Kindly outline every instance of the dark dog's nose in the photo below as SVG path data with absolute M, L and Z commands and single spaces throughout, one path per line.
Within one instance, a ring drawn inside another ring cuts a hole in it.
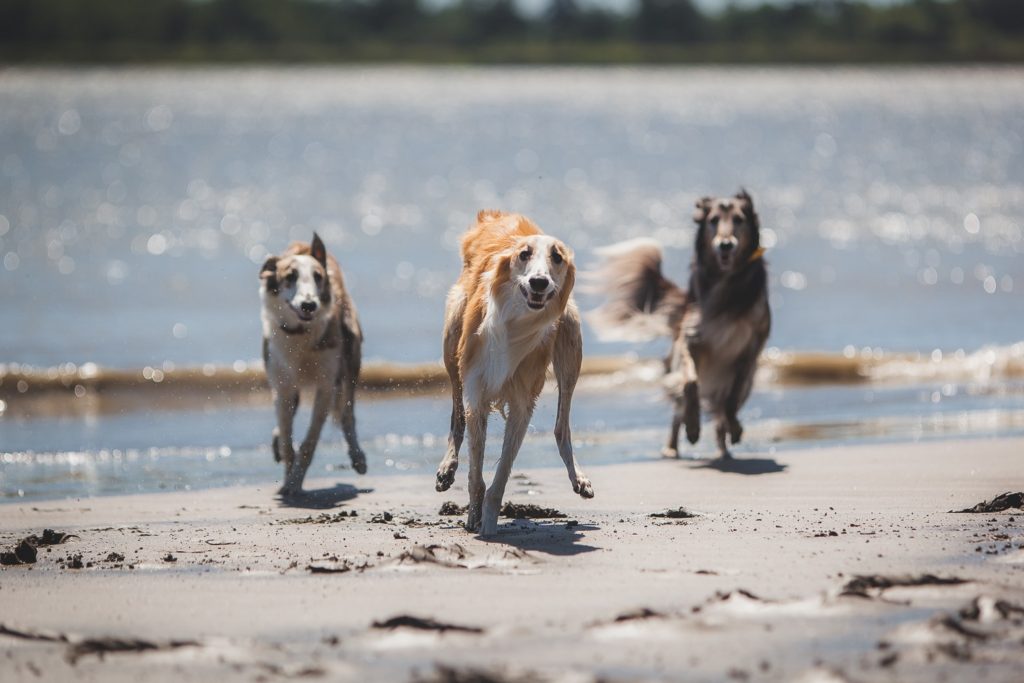
M 734 249 L 735 245 L 732 241 L 724 241 L 719 244 L 719 250 L 724 254 L 728 254 Z
M 535 277 L 529 279 L 529 283 L 531 288 L 534 292 L 542 292 L 546 290 L 550 281 L 544 277 Z
M 314 301 L 303 301 L 300 306 L 301 310 L 306 313 L 312 313 L 316 311 L 317 307 L 317 303 Z

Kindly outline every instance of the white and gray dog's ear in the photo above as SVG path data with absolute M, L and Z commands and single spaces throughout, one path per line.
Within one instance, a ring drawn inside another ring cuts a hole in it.
M 314 232 L 311 244 L 311 254 L 325 269 L 327 266 L 327 254 L 325 245 L 317 233 Z
M 276 292 L 278 287 L 277 274 L 277 270 L 278 256 L 268 256 L 261 267 L 259 275 L 260 279 L 264 281 L 268 290 L 272 292 Z
M 712 207 L 713 199 L 709 196 L 705 196 L 696 201 L 695 208 L 693 215 L 693 220 L 697 223 L 702 223 L 706 218 Z

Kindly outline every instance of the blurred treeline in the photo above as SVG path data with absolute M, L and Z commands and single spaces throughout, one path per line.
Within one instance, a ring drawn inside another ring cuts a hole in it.
M 513 0 L 454 0 L 429 3 L 421 0 L 0 0 L 0 60 L 11 62 L 297 61 L 606 62 L 1020 61 L 1024 56 L 1024 0 L 906 0 L 890 6 L 855 0 L 807 0 L 751 6 L 728 5 L 721 12 L 703 12 L 690 0 L 634 0 L 618 12 L 580 0 L 552 0 L 543 11 L 525 14 Z

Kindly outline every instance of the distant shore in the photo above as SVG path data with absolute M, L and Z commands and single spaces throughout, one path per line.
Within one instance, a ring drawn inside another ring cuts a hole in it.
M 586 502 L 571 493 L 563 470 L 520 470 L 505 498 L 565 516 L 503 521 L 496 541 L 483 541 L 460 528 L 461 517 L 439 514 L 443 501 L 465 504 L 464 471 L 450 494 L 436 494 L 428 475 L 341 477 L 311 481 L 312 494 L 287 504 L 276 500 L 270 486 L 39 503 L 0 503 L 0 545 L 6 553 L 31 534 L 40 545 L 35 563 L 0 567 L 0 655 L 10 680 L 128 680 L 143 674 L 150 681 L 314 677 L 348 681 L 450 681 L 480 671 L 498 681 L 753 680 L 875 681 L 1018 680 L 1024 661 L 1019 643 L 1024 634 L 1024 509 L 964 515 L 952 512 L 1024 487 L 1024 439 L 811 449 L 737 461 L 659 461 L 588 469 L 598 497 Z M 44 528 L 58 532 L 72 535 L 59 544 L 44 545 Z
M 294 43 L 267 45 L 241 43 L 220 45 L 197 44 L 171 48 L 150 44 L 111 42 L 100 44 L 66 44 L 47 47 L 23 45 L 0 46 L 0 66 L 137 66 L 158 65 L 191 67 L 211 65 L 358 65 L 381 64 L 463 65 L 578 65 L 582 66 L 677 65 L 769 66 L 800 65 L 1015 65 L 1024 62 L 1024 45 L 1019 41 L 995 38 L 989 43 L 968 46 L 952 45 L 939 47 L 917 44 L 838 43 L 826 41 L 796 41 L 780 44 L 715 42 L 706 44 L 656 45 L 627 42 L 595 43 L 560 43 L 515 41 L 473 46 L 434 44 L 399 44 L 374 41 L 336 45 Z

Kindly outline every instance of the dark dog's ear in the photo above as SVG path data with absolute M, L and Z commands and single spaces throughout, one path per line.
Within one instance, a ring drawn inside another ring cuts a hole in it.
M 277 268 L 278 256 L 268 256 L 261 268 L 259 276 L 265 283 L 267 290 L 276 294 L 278 289 Z
M 754 230 L 756 234 L 759 229 L 759 218 L 756 212 L 752 198 L 743 187 L 735 196 L 741 203 L 741 208 L 748 223 Z
M 695 205 L 695 210 L 693 214 L 693 220 L 698 223 L 702 223 L 706 218 L 711 208 L 713 199 L 711 197 L 705 196 L 698 200 Z
M 326 270 L 327 264 L 327 254 L 325 245 L 317 233 L 314 232 L 311 247 L 311 254 Z

